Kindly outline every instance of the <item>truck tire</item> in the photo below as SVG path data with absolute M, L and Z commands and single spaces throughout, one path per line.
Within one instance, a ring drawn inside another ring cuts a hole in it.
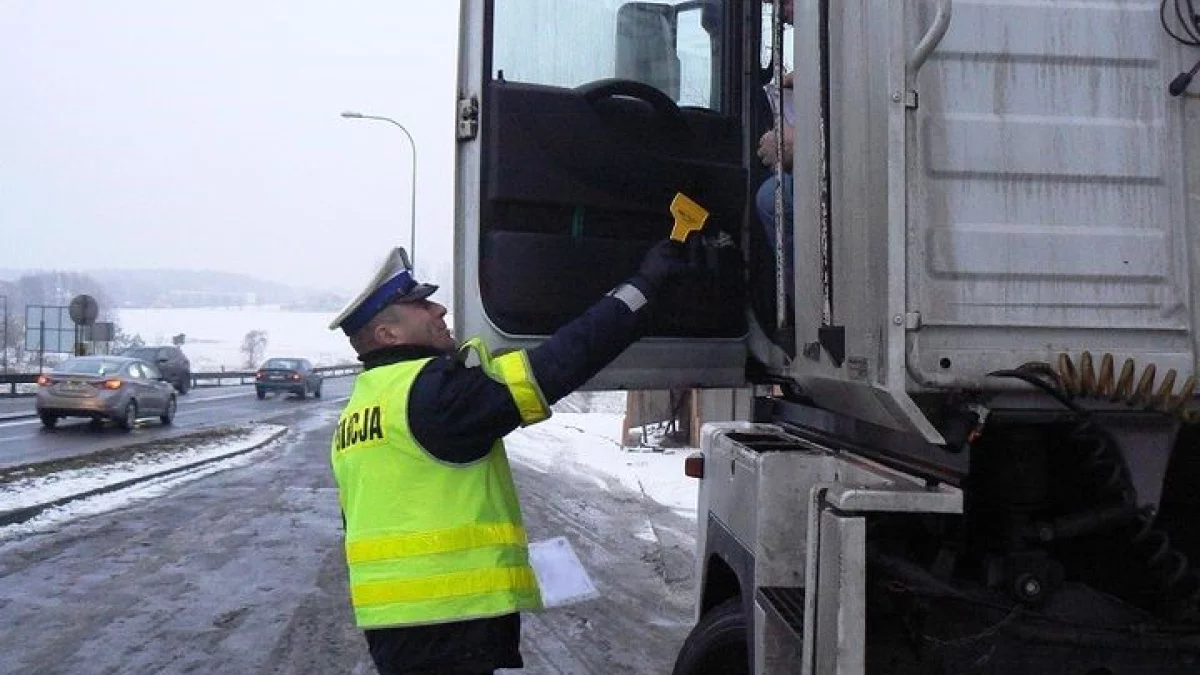
M 747 624 L 740 597 L 733 597 L 721 603 L 704 614 L 689 634 L 678 654 L 672 675 L 749 675 L 751 671 L 747 641 Z

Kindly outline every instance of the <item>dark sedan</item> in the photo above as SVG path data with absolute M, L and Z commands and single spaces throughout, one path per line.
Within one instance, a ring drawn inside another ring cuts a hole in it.
M 255 380 L 256 396 L 263 400 L 268 392 L 279 392 L 292 393 L 303 399 L 310 393 L 316 398 L 320 398 L 323 379 L 322 375 L 314 371 L 313 365 L 305 358 L 272 358 L 263 363 L 256 373 Z
M 176 410 L 176 391 L 155 366 L 139 359 L 113 356 L 86 356 L 68 359 L 48 374 L 39 375 L 35 408 L 44 426 L 52 429 L 62 417 L 85 417 L 97 424 L 111 418 L 125 429 L 131 429 L 140 418 L 156 416 L 165 424 L 172 424 Z

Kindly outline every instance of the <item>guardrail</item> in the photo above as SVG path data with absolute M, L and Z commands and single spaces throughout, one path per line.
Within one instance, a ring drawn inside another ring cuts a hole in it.
M 191 378 L 193 388 L 244 385 L 254 383 L 255 371 L 231 371 L 193 372 Z M 34 391 L 18 391 L 18 385 L 35 385 L 38 377 L 38 373 L 10 373 L 0 375 L 0 398 L 34 396 Z M 361 365 L 343 365 L 339 366 L 329 366 L 315 367 L 314 371 L 330 378 L 357 375 L 361 370 Z

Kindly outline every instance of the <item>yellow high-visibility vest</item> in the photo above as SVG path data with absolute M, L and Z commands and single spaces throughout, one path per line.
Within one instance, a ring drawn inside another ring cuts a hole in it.
M 421 448 L 410 432 L 406 411 L 410 388 L 428 358 L 372 368 L 357 377 L 349 402 L 339 419 L 332 445 L 332 463 L 346 524 L 345 547 L 350 579 L 350 592 L 357 625 L 362 628 L 428 624 L 496 616 L 542 607 L 539 588 L 528 558 L 528 550 L 515 487 L 502 441 L 497 440 L 487 456 L 469 465 L 443 463 Z M 522 351 L 492 358 L 478 342 L 463 347 L 479 351 L 482 364 L 489 375 L 507 385 L 526 425 L 549 417 L 549 410 Z

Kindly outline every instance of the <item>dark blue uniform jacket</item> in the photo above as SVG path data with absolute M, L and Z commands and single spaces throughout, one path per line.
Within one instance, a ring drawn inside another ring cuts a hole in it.
M 411 391 L 408 406 L 409 425 L 417 441 L 433 456 L 450 463 L 471 463 L 488 454 L 493 443 L 521 425 L 518 410 L 507 388 L 489 377 L 478 367 L 466 367 L 455 358 L 427 347 L 395 346 L 370 352 L 360 357 L 366 369 L 408 360 L 435 357 L 420 371 Z M 502 617 L 425 626 L 368 630 L 366 635 L 370 651 L 382 675 L 425 673 L 487 673 L 497 668 L 519 668 L 523 665 L 519 649 L 520 615 L 514 614 Z M 576 319 L 559 329 L 550 339 L 528 353 L 531 367 L 548 403 L 552 404 L 581 386 L 637 339 L 641 329 L 639 316 L 618 299 L 605 297 Z

